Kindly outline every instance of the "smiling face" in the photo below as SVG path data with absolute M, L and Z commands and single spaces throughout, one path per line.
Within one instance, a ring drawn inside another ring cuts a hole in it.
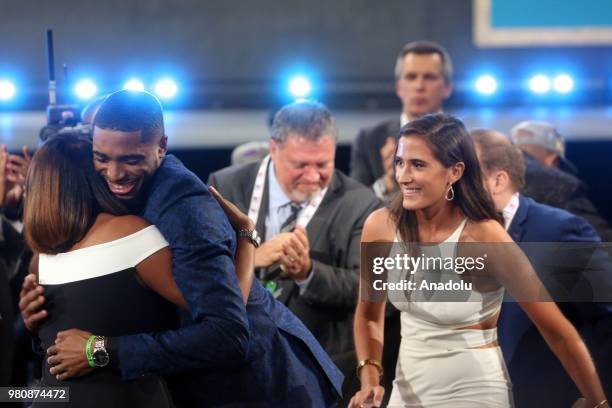
M 129 132 L 117 131 L 95 127 L 93 135 L 93 147 L 94 165 L 97 172 L 106 182 L 110 191 L 119 199 L 129 201 L 137 198 L 143 187 L 154 174 L 161 163 L 166 151 L 166 137 L 151 137 L 151 140 L 142 140 L 141 131 Z
M 441 56 L 436 53 L 424 54 L 408 53 L 403 59 L 400 72 L 396 84 L 396 93 L 402 102 L 403 110 L 410 118 L 415 118 L 426 114 L 441 111 L 444 100 L 450 96 L 452 89 L 451 84 L 447 82 L 443 75 L 442 68 L 443 64 Z
M 289 134 L 284 142 L 280 144 L 274 140 L 270 141 L 271 156 L 278 181 L 286 195 L 296 202 L 303 202 L 310 199 L 330 184 L 334 169 L 336 144 L 334 138 L 330 136 L 323 136 L 316 140 L 310 140 L 295 134 Z
M 407 210 L 420 210 L 428 208 L 436 204 L 446 202 L 445 197 L 450 185 L 454 183 L 462 177 L 464 166 L 462 162 L 447 168 L 436 158 L 432 149 L 422 136 L 414 135 L 412 136 L 403 136 L 399 139 L 395 162 L 395 175 L 403 197 L 403 207 Z

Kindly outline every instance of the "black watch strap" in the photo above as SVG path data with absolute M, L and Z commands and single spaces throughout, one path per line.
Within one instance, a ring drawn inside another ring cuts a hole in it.
M 109 355 L 109 363 L 107 367 L 114 370 L 120 370 L 120 363 L 118 346 L 118 342 L 116 338 L 110 337 L 106 337 L 106 349 Z

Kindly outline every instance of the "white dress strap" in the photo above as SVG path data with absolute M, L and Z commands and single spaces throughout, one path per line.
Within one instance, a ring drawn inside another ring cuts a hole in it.
M 134 267 L 152 254 L 169 245 L 158 229 L 152 225 L 122 238 L 104 243 L 54 255 L 40 254 L 39 259 L 39 283 L 47 285 L 58 285 L 99 277 L 128 269 Z
M 459 239 L 464 228 L 467 222 L 467 217 L 462 220 L 462 221 L 459 225 L 453 232 L 444 242 L 445 243 L 450 243 L 455 242 L 455 243 L 459 242 Z

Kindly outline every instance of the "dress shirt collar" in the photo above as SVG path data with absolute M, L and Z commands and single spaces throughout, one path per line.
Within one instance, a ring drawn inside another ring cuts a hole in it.
M 284 206 L 288 204 L 292 201 L 285 193 L 280 185 L 276 176 L 274 166 L 274 162 L 270 161 L 270 167 L 268 172 L 269 198 L 269 210 L 274 210 Z
M 519 207 L 519 193 L 517 192 L 512 195 L 511 200 L 507 204 L 502 211 L 502 215 L 504 220 L 505 229 L 508 230 L 517 211 Z
M 400 118 L 400 129 L 410 121 L 406 113 L 402 112 Z

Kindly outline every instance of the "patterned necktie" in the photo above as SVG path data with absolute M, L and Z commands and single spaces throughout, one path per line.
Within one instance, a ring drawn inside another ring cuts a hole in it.
M 297 222 L 298 215 L 301 209 L 301 205 L 293 202 L 290 202 L 290 208 L 291 212 L 289 216 L 285 220 L 282 224 L 280 230 L 281 233 L 286 232 L 291 232 L 295 229 Z

